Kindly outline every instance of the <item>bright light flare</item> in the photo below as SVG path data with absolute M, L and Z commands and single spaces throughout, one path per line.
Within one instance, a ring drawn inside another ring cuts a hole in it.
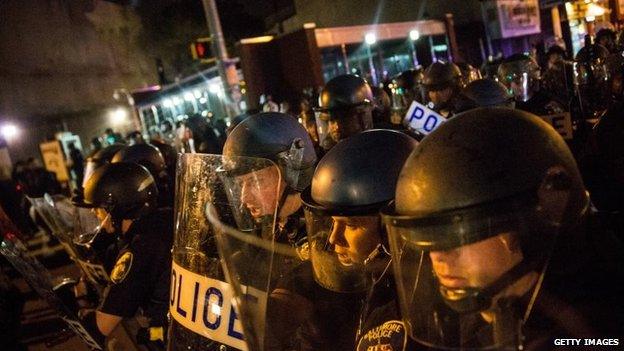
M 412 30 L 409 32 L 409 36 L 412 41 L 415 41 L 419 39 L 420 38 L 420 34 L 418 30 Z
M 128 115 L 128 111 L 125 109 L 120 107 L 110 112 L 110 118 L 112 123 L 117 125 L 125 123 L 127 120 Z
M 371 45 L 375 44 L 377 40 L 375 33 L 370 32 L 365 35 L 365 40 L 366 44 Z
M 10 140 L 15 138 L 19 135 L 20 131 L 18 127 L 16 125 L 12 124 L 5 124 L 0 128 L 0 132 L 2 135 L 6 140 Z

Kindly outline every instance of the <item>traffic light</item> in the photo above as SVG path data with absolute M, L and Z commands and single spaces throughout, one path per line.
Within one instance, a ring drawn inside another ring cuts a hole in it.
M 212 40 L 209 36 L 208 38 L 199 38 L 194 42 L 190 44 L 191 54 L 194 60 L 199 60 L 203 63 L 207 63 L 214 62 L 215 58 L 212 51 Z

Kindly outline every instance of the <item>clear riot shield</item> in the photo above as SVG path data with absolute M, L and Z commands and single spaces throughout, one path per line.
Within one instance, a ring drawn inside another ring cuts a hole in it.
M 62 195 L 51 195 L 46 194 L 40 198 L 28 198 L 37 212 L 43 219 L 70 257 L 78 264 L 88 281 L 93 284 L 97 291 L 101 291 L 106 285 L 108 281 L 108 275 L 98 255 L 94 252 L 93 243 L 96 235 L 100 230 L 101 224 L 91 209 L 77 207 L 73 205 L 69 199 Z
M 90 348 L 96 350 L 103 350 L 104 342 L 88 332 L 76 314 L 75 307 L 69 306 L 55 290 L 55 285 L 49 272 L 34 258 L 29 255 L 26 248 L 18 238 L 19 233 L 1 207 L 0 210 L 0 230 L 3 240 L 0 244 L 0 252 L 21 274 L 33 290 L 45 300 L 51 307 L 55 309 L 59 316 L 85 343 Z
M 266 159 L 239 157 L 225 157 L 221 155 L 199 154 L 183 154 L 178 161 L 175 209 L 176 213 L 170 298 L 170 311 L 171 319 L 168 338 L 168 350 L 214 350 L 231 349 L 246 350 L 251 349 L 245 341 L 250 339 L 242 336 L 248 331 L 241 324 L 239 306 L 234 298 L 234 290 L 226 281 L 225 275 L 221 267 L 215 227 L 211 226 L 206 216 L 206 208 L 212 209 L 211 213 L 221 221 L 237 228 L 247 236 L 271 239 L 274 232 L 276 213 L 283 184 L 279 168 L 272 162 Z M 267 279 L 258 275 L 256 280 L 245 289 L 251 299 L 260 302 L 267 300 L 261 294 L 267 287 L 257 282 Z M 235 252 L 229 259 L 244 261 L 256 253 L 251 247 Z
M 88 280 L 96 289 L 101 290 L 107 285 L 110 280 L 108 273 L 112 268 L 112 262 L 109 264 L 111 267 L 107 267 L 105 263 L 107 254 L 106 251 L 116 240 L 116 236 L 112 233 L 112 228 L 109 217 L 101 221 L 97 218 L 92 209 L 87 208 L 75 207 L 73 215 L 74 217 L 74 225 L 72 235 L 72 245 L 76 252 L 75 260 L 78 264 Z M 117 252 L 109 253 L 111 259 L 115 259 Z

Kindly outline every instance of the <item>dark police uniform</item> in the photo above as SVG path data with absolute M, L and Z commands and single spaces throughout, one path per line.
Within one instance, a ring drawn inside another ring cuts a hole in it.
M 171 208 L 161 208 L 134 221 L 122 239 L 124 243 L 121 248 L 115 265 L 110 274 L 111 281 L 105 290 L 103 301 L 99 308 L 100 312 L 123 317 L 133 317 L 139 308 L 143 309 L 145 316 L 149 318 L 150 327 L 165 327 L 167 323 L 167 316 L 170 282 L 171 260 L 171 251 L 173 232 L 173 216 Z
M 269 341 L 268 349 L 292 350 L 353 350 L 358 321 L 361 310 L 362 302 L 365 297 L 363 293 L 339 293 L 328 290 L 320 286 L 313 278 L 312 265 L 310 261 L 306 261 L 294 269 L 290 274 L 277 284 L 276 290 L 287 291 L 291 293 L 292 310 L 281 311 L 288 314 L 275 317 L 281 322 L 279 326 L 270 326 L 270 330 L 282 333 L 278 335 L 272 335 L 276 340 Z M 275 306 L 271 299 L 267 308 L 270 317 Z

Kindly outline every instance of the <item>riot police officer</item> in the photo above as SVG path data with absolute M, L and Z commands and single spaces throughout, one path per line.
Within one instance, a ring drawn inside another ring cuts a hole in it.
M 424 72 L 423 84 L 424 94 L 427 102 L 438 112 L 447 118 L 455 113 L 456 104 L 456 100 L 460 90 L 462 74 L 458 66 L 450 62 L 438 61 L 430 65 Z
M 498 69 L 498 78 L 513 94 L 516 101 L 515 108 L 536 114 L 542 116 L 565 112 L 565 107 L 555 100 L 546 95 L 540 88 L 540 69 L 538 65 L 530 56 L 523 54 L 514 54 L 503 61 Z
M 473 108 L 482 107 L 506 107 L 513 108 L 515 104 L 513 97 L 504 85 L 492 79 L 485 78 L 487 79 L 479 79 L 470 83 L 462 90 L 458 105 L 457 112 L 462 112 Z
M 456 64 L 460 70 L 461 74 L 460 84 L 462 88 L 467 86 L 469 83 L 482 78 L 481 72 L 476 68 L 468 63 L 464 62 L 460 62 Z
M 329 81 L 323 89 L 319 97 L 319 107 L 314 109 L 317 114 L 317 127 L 321 146 L 326 150 L 328 150 L 341 140 L 363 131 L 373 128 L 373 122 L 372 111 L 374 98 L 369 84 L 362 78 L 355 75 L 348 74 L 335 77 Z
M 402 315 L 412 340 L 419 344 L 442 349 L 512 349 L 539 350 L 552 348 L 553 338 L 572 337 L 604 337 L 622 334 L 622 309 L 619 301 L 623 284 L 621 268 L 617 266 L 620 256 L 598 242 L 605 238 L 599 233 L 584 233 L 583 220 L 588 208 L 588 197 L 573 157 L 560 135 L 538 117 L 519 110 L 501 109 L 476 109 L 464 113 L 447 122 L 424 139 L 404 165 L 397 185 L 395 203 L 382 210 L 388 231 Z
M 610 52 L 600 44 L 592 44 L 590 40 L 577 54 L 575 58 L 576 63 L 575 78 L 575 84 L 578 90 L 578 95 L 580 102 L 580 114 L 579 118 L 585 120 L 592 120 L 600 117 L 608 107 L 610 100 L 610 88 L 609 90 L 610 74 L 606 62 Z
M 305 261 L 294 269 L 271 293 L 267 313 L 269 318 L 268 339 L 269 349 L 334 350 L 352 350 L 358 326 L 373 309 L 385 304 L 394 298 L 387 245 L 387 239 L 378 214 L 378 208 L 392 199 L 399 171 L 404 161 L 415 148 L 417 142 L 403 133 L 387 130 L 369 130 L 354 136 L 336 145 L 321 160 L 315 171 L 311 184 L 302 194 L 305 212 L 310 261 Z M 366 316 L 359 318 L 362 306 L 366 306 Z M 367 321 L 366 326 L 375 321 Z
M 274 113 L 261 113 L 250 117 L 241 122 L 229 135 L 224 146 L 223 155 L 226 159 L 232 157 L 263 158 L 275 162 L 279 169 L 279 173 L 271 169 L 252 170 L 237 169 L 235 164 L 230 172 L 236 179 L 236 183 L 242 183 L 251 178 L 256 179 L 260 176 L 266 183 L 266 189 L 273 189 L 275 184 L 279 190 L 278 194 L 273 193 L 269 196 L 267 192 L 251 187 L 241 188 L 239 196 L 242 205 L 246 207 L 254 220 L 258 221 L 267 214 L 277 211 L 278 221 L 277 233 L 273 233 L 278 241 L 287 242 L 294 244 L 303 237 L 305 231 L 301 226 L 301 204 L 300 193 L 310 182 L 317 159 L 313 144 L 307 132 L 297 120 L 288 114 Z
M 150 144 L 143 143 L 132 145 L 118 151 L 112 159 L 111 163 L 125 162 L 136 163 L 146 168 L 155 180 L 158 189 L 159 199 L 158 203 L 160 207 L 173 207 L 173 201 L 174 193 L 172 177 L 167 171 L 167 166 L 164 158 L 158 148 Z
M 173 230 L 171 209 L 157 209 L 158 191 L 154 179 L 144 167 L 137 164 L 121 162 L 102 166 L 94 172 L 85 185 L 84 200 L 85 205 L 91 206 L 102 221 L 111 221 L 117 237 L 118 252 L 116 262 L 110 273 L 110 280 L 98 309 L 85 315 L 84 320 L 91 330 L 103 338 L 109 335 L 124 318 L 132 318 L 140 307 L 149 321 L 149 330 L 142 330 L 136 337 L 141 341 L 163 346 L 169 293 L 172 236 Z

